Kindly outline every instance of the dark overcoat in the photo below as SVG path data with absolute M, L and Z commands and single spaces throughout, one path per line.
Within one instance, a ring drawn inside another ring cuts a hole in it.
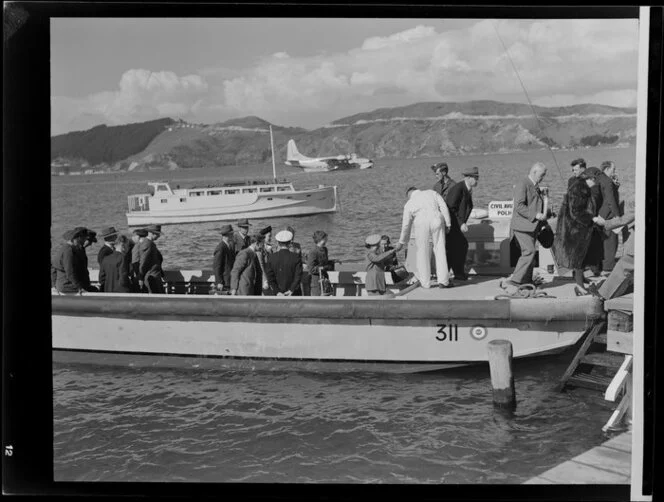
M 458 183 L 452 179 L 448 177 L 444 177 L 443 181 L 437 181 L 434 186 L 433 190 L 440 194 L 447 203 L 447 198 L 451 188 Z
M 213 270 L 215 277 L 215 281 L 222 284 L 225 287 L 230 288 L 231 278 L 231 273 L 235 260 L 237 254 L 232 244 L 227 244 L 222 240 L 214 251 Z
M 109 247 L 108 245 L 104 244 L 103 244 L 98 253 L 98 254 L 97 258 L 100 269 L 103 261 L 105 257 L 111 255 L 114 251 L 113 247 Z
M 297 296 L 301 295 L 302 264 L 300 255 L 292 252 L 287 249 L 282 249 L 268 256 L 265 266 L 265 272 L 267 276 L 267 280 L 272 291 L 283 293 L 290 291 L 293 295 Z
M 111 254 L 104 257 L 101 264 L 99 278 L 100 290 L 104 292 L 123 293 L 127 293 L 131 292 L 131 284 L 129 274 L 129 263 L 126 254 L 114 250 Z
M 610 177 L 603 173 L 601 173 L 597 178 L 602 200 L 598 210 L 598 215 L 607 220 L 620 216 L 618 188 Z
M 452 228 L 459 229 L 461 225 L 466 223 L 470 215 L 473 208 L 473 202 L 471 192 L 469 191 L 465 181 L 461 181 L 453 186 L 448 193 L 446 201 L 449 210 L 452 217 Z
M 68 243 L 63 243 L 57 252 L 52 262 L 51 268 L 52 286 L 61 292 L 68 293 L 74 293 L 86 288 L 85 278 L 82 274 L 82 264 L 78 263 L 80 256 L 75 247 Z
M 152 240 L 146 238 L 139 244 L 140 248 L 139 253 L 139 278 L 143 280 L 148 276 L 162 277 L 163 275 L 162 265 L 163 261 L 163 257 L 156 245 Z
M 601 235 L 599 230 L 592 221 L 596 211 L 591 190 L 583 180 L 579 180 L 570 186 L 569 190 L 564 199 L 559 212 L 555 236 L 552 250 L 558 266 L 570 269 L 581 269 L 588 265 L 594 265 L 602 260 L 603 248 Z

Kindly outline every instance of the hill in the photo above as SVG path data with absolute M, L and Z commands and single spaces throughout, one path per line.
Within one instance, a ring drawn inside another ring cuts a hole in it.
M 529 105 L 488 101 L 473 101 L 462 103 L 419 103 L 403 107 L 379 109 L 338 119 L 326 126 L 313 130 L 272 125 L 277 163 L 286 161 L 286 144 L 292 137 L 302 153 L 313 157 L 355 152 L 359 155 L 376 159 L 383 157 L 437 157 L 449 155 L 509 152 L 551 148 L 567 149 L 601 145 L 626 146 L 634 143 L 636 135 L 636 109 L 587 104 L 562 107 L 534 107 L 538 121 Z M 140 170 L 206 167 L 268 162 L 271 158 L 269 132 L 270 123 L 258 117 L 250 116 L 213 124 L 192 124 L 170 119 L 112 127 L 100 126 L 87 131 L 52 137 L 52 159 L 94 166 L 104 162 L 116 170 Z
M 105 125 L 100 125 L 86 131 L 78 131 L 56 136 L 51 139 L 51 160 L 72 158 L 85 159 L 90 165 L 113 164 L 145 149 L 155 137 L 162 133 L 166 127 L 174 122 L 170 117 L 141 123 L 109 127 Z

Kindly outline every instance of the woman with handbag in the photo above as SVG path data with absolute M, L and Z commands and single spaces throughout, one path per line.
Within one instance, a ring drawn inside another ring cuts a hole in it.
M 584 284 L 584 268 L 589 265 L 596 264 L 602 255 L 602 239 L 598 229 L 593 222 L 596 210 L 592 195 L 591 189 L 599 172 L 597 168 L 590 167 L 583 171 L 576 180 L 572 182 L 560 208 L 552 251 L 559 267 L 571 269 L 576 283 L 575 292 L 579 297 L 590 294 Z
M 366 269 L 365 287 L 369 296 L 384 295 L 387 290 L 385 278 L 385 272 L 388 263 L 392 261 L 398 251 L 403 247 L 400 243 L 396 248 L 387 250 L 381 246 L 381 235 L 377 234 L 372 234 L 365 239 L 365 246 L 368 250 L 367 257 L 368 262 Z
M 328 258 L 328 251 L 326 246 L 328 237 L 326 233 L 322 231 L 316 231 L 313 235 L 313 240 L 316 246 L 308 253 L 307 260 L 307 264 L 310 277 L 310 296 L 328 296 L 332 294 L 332 289 L 326 272 L 334 270 L 335 261 Z

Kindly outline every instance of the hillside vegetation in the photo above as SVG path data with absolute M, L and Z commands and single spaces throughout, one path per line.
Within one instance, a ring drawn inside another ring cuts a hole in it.
M 56 136 L 51 139 L 51 158 L 74 158 L 85 159 L 90 165 L 107 164 L 113 164 L 145 149 L 155 137 L 162 133 L 168 125 L 174 123 L 173 119 L 166 118 L 145 122 L 111 127 L 100 125 L 86 131 L 78 131 Z
M 634 144 L 636 133 L 636 110 L 589 104 L 564 107 L 535 107 L 537 119 L 529 105 L 482 101 L 464 103 L 419 103 L 404 107 L 380 109 L 339 119 L 326 126 L 313 130 L 273 125 L 276 162 L 281 163 L 286 160 L 286 145 L 289 139 L 294 139 L 300 152 L 311 157 L 354 153 L 368 158 L 397 157 L 406 158 L 521 151 L 551 148 L 570 149 L 601 145 L 624 146 Z M 88 131 L 72 133 L 52 138 L 52 159 L 77 164 L 87 162 L 91 166 L 102 164 L 116 170 L 174 169 L 262 163 L 271 160 L 269 131 L 270 123 L 258 117 L 251 116 L 208 125 L 194 124 L 168 119 L 113 127 L 99 126 Z

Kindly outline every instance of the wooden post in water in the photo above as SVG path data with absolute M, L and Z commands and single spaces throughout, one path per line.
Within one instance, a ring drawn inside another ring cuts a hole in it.
M 488 356 L 490 368 L 491 381 L 493 393 L 493 402 L 496 407 L 513 411 L 516 409 L 516 401 L 514 380 L 512 370 L 512 362 L 513 350 L 511 342 L 506 340 L 494 340 L 488 343 Z

